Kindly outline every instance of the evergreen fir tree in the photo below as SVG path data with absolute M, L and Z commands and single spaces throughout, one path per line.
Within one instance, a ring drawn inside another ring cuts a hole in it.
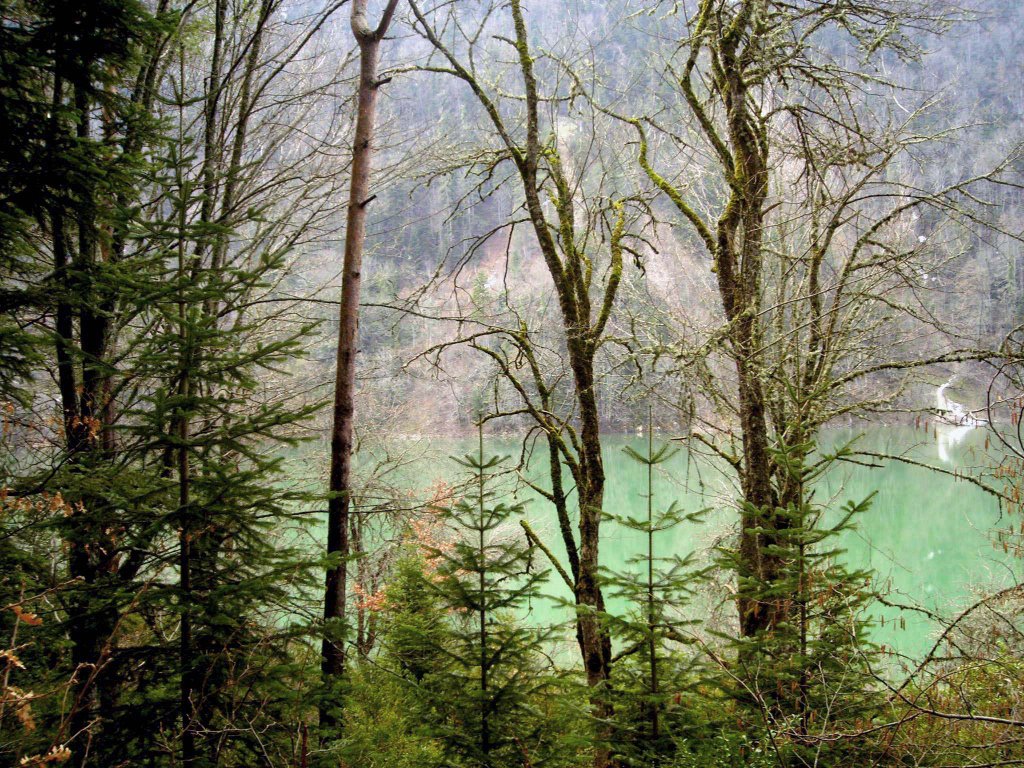
M 451 633 L 450 614 L 438 600 L 429 575 L 433 570 L 422 552 L 428 542 L 412 539 L 404 544 L 383 592 L 370 598 L 378 615 L 381 642 L 378 653 L 371 657 L 362 655 L 353 663 L 344 701 L 342 739 L 330 745 L 324 765 L 359 765 L 401 768 L 436 768 L 447 764 L 443 738 L 447 714 L 446 691 L 443 684 L 451 662 L 449 651 Z
M 429 678 L 445 673 L 449 665 L 448 645 L 449 635 L 448 612 L 435 600 L 436 594 L 425 572 L 427 566 L 421 555 L 407 554 L 398 560 L 386 592 L 386 607 L 384 654 L 387 661 L 394 666 L 402 677 L 416 685 L 424 686 Z
M 776 459 L 787 475 L 782 479 L 793 502 L 770 510 L 746 510 L 749 514 L 768 521 L 774 542 L 763 554 L 778 559 L 780 577 L 766 584 L 744 572 L 734 551 L 722 550 L 721 563 L 736 572 L 738 594 L 748 596 L 760 610 L 773 610 L 778 605 L 790 619 L 750 638 L 727 638 L 734 649 L 737 667 L 722 684 L 742 704 L 751 708 L 750 718 L 774 733 L 795 765 L 810 755 L 819 765 L 846 765 L 851 758 L 845 740 L 818 740 L 816 735 L 854 727 L 879 703 L 872 669 L 879 652 L 869 638 L 870 621 L 869 609 L 876 597 L 871 570 L 849 568 L 844 564 L 838 538 L 855 527 L 858 518 L 870 507 L 871 498 L 843 504 L 836 520 L 830 520 L 827 509 L 811 502 L 813 482 L 849 449 L 848 445 L 812 460 L 814 445 L 807 442 L 777 453 Z
M 141 147 L 158 132 L 154 123 L 131 97 L 130 87 L 155 39 L 167 32 L 162 21 L 136 0 L 104 0 L 88 3 L 3 1 L 3 30 L 0 34 L 0 88 L 5 116 L 0 151 L 0 274 L 0 398 L 16 397 L 30 362 L 44 357 L 55 374 L 57 424 L 51 446 L 20 447 L 18 469 L 3 468 L 3 485 L 24 509 L 35 508 L 34 530 L 55 531 L 65 548 L 49 569 L 49 591 L 60 607 L 37 631 L 50 647 L 65 650 L 41 677 L 48 689 L 71 690 L 60 705 L 37 707 L 37 714 L 59 744 L 69 743 L 74 765 L 105 761 L 123 715 L 120 698 L 127 660 L 115 636 L 125 628 L 124 610 L 138 598 L 138 576 L 159 526 L 158 479 L 141 469 L 140 453 L 118 441 L 120 382 L 132 380 L 132 362 L 118 338 L 138 319 L 142 304 L 129 287 L 157 274 L 158 262 L 147 253 L 127 254 L 122 248 L 149 170 Z M 46 402 L 46 388 L 36 385 L 36 398 L 20 417 L 29 430 L 44 426 L 48 415 L 33 410 Z
M 608 519 L 627 529 L 643 535 L 643 549 L 628 560 L 623 571 L 605 571 L 604 580 L 611 595 L 626 603 L 627 611 L 624 615 L 608 614 L 613 636 L 623 646 L 617 660 L 615 684 L 610 694 L 614 703 L 616 729 L 612 752 L 623 765 L 650 766 L 668 764 L 675 754 L 686 720 L 673 704 L 682 689 L 691 683 L 691 663 L 682 652 L 688 643 L 684 630 L 689 621 L 681 615 L 701 574 L 694 569 L 691 555 L 659 554 L 656 537 L 685 523 L 700 521 L 705 510 L 687 514 L 675 501 L 660 510 L 655 504 L 654 477 L 656 468 L 669 462 L 678 452 L 668 443 L 655 447 L 653 435 L 653 416 L 649 409 L 646 453 L 640 453 L 628 445 L 623 449 L 629 458 L 646 469 L 646 517 L 607 514 Z
M 148 335 L 138 351 L 157 385 L 140 400 L 134 433 L 162 451 L 169 518 L 177 530 L 178 583 L 164 593 L 180 617 L 178 715 L 183 764 L 190 766 L 248 765 L 263 758 L 270 735 L 296 716 L 301 704 L 301 675 L 288 658 L 301 655 L 300 641 L 309 629 L 294 623 L 289 606 L 315 584 L 316 559 L 298 548 L 296 504 L 309 496 L 289 488 L 284 472 L 282 449 L 296 445 L 295 432 L 317 409 L 268 392 L 260 378 L 299 356 L 298 342 L 309 326 L 274 335 L 266 330 L 267 319 L 250 306 L 284 270 L 285 250 L 264 251 L 254 264 L 213 265 L 204 244 L 231 235 L 223 226 L 188 219 L 187 212 L 196 210 L 202 194 L 183 172 L 191 160 L 180 152 L 188 145 L 182 136 L 168 148 L 165 186 L 172 215 L 150 223 L 150 242 L 164 244 L 166 272 L 150 302 L 149 323 L 162 331 Z M 166 691 L 151 706 L 173 707 Z
M 523 505 L 500 500 L 499 491 L 492 487 L 490 477 L 502 461 L 499 457 L 485 455 L 481 424 L 477 455 L 468 454 L 455 460 L 474 475 L 463 498 L 439 512 L 455 537 L 450 547 L 432 549 L 438 567 L 428 582 L 436 600 L 449 612 L 450 628 L 444 646 L 449 662 L 437 676 L 433 697 L 442 720 L 439 724 L 448 753 L 448 765 L 482 768 L 544 764 L 557 751 L 553 742 L 556 734 L 536 708 L 552 692 L 554 683 L 544 662 L 543 644 L 547 631 L 525 626 L 521 620 L 529 602 L 537 597 L 547 574 L 533 567 L 532 548 L 517 538 L 509 538 L 515 518 L 523 513 Z

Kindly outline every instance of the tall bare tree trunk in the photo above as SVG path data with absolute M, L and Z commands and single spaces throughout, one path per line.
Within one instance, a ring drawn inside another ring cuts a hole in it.
M 370 28 L 367 19 L 367 0 L 355 0 L 352 5 L 351 28 L 360 50 L 360 75 L 358 87 L 358 102 L 352 163 L 340 307 L 329 485 L 327 552 L 340 556 L 337 564 L 326 572 L 324 610 L 325 631 L 322 648 L 322 674 L 329 684 L 345 674 L 345 626 L 351 485 L 351 459 L 353 440 L 355 378 L 362 263 L 370 182 L 376 107 L 379 83 L 378 76 L 379 47 L 392 19 L 399 0 L 389 0 L 377 28 Z M 336 725 L 332 697 L 328 695 L 320 705 L 320 725 Z

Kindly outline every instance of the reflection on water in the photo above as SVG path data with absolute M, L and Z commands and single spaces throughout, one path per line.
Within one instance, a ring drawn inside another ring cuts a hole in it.
M 960 445 L 970 433 L 976 429 L 975 425 L 953 426 L 943 423 L 937 423 L 935 427 L 938 460 L 946 464 L 953 463 L 951 450 Z
M 936 389 L 936 408 L 939 413 L 939 419 L 935 426 L 937 441 L 938 458 L 944 463 L 952 463 L 950 450 L 960 444 L 975 428 L 983 426 L 987 423 L 960 403 L 949 398 L 947 394 L 949 388 L 957 378 L 954 374 L 943 384 Z

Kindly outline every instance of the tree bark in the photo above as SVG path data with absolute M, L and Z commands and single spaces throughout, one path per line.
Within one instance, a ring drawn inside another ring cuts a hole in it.
M 356 354 L 358 350 L 359 303 L 367 208 L 370 198 L 370 184 L 377 98 L 379 86 L 378 75 L 379 47 L 393 17 L 398 0 L 389 0 L 377 28 L 370 28 L 367 19 L 367 0 L 354 0 L 352 7 L 351 28 L 360 50 L 360 73 L 343 270 L 337 354 L 329 484 L 327 552 L 340 560 L 326 572 L 324 608 L 324 637 L 322 645 L 322 674 L 329 685 L 344 676 L 346 659 L 345 636 L 347 581 L 347 559 L 349 555 L 349 522 L 351 499 L 351 464 L 353 441 Z M 321 726 L 337 726 L 333 696 L 327 695 L 320 705 Z

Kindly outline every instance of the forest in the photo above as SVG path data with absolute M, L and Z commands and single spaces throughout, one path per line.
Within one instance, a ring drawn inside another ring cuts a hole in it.
M 820 768 L 1024 766 L 1024 3 L 1011 0 L 0 0 L 0 766 L 98 768 Z

